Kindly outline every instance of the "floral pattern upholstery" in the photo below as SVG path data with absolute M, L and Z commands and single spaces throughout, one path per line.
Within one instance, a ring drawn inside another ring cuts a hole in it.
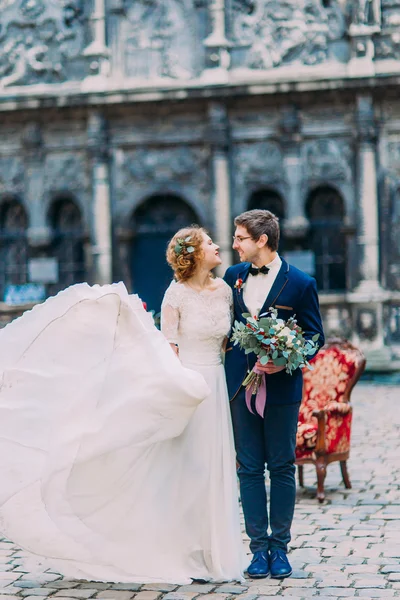
M 318 423 L 317 417 L 313 413 L 321 410 L 325 410 L 325 450 L 327 454 L 349 451 L 352 419 L 352 410 L 345 393 L 358 367 L 361 355 L 357 348 L 347 347 L 343 348 L 338 345 L 331 345 L 320 350 L 317 356 L 312 360 L 313 370 L 304 369 L 303 399 L 300 410 L 297 436 L 296 459 L 316 459 L 315 450 L 317 441 Z

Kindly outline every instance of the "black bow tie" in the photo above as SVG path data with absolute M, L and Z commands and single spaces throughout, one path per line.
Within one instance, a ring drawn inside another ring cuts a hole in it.
M 251 266 L 249 270 L 249 274 L 256 276 L 261 273 L 262 274 L 268 274 L 270 269 L 266 266 L 262 266 L 261 268 L 252 267 Z

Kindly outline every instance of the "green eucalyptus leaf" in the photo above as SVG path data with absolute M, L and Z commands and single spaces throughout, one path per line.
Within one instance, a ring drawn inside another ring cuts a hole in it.
M 190 246 L 186 248 L 187 252 L 189 253 L 193 253 L 195 250 L 196 249 L 192 246 Z
M 184 241 L 186 242 L 190 242 L 191 240 L 191 236 L 187 236 Z
M 287 363 L 286 359 L 282 357 L 278 357 L 280 358 L 273 359 L 274 365 L 277 366 L 285 366 Z

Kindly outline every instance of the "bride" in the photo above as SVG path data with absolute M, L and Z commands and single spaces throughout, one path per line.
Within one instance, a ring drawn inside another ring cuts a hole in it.
M 234 452 L 227 393 L 220 351 L 230 327 L 231 290 L 221 279 L 214 279 L 209 272 L 220 263 L 217 247 L 203 229 L 195 227 L 179 231 L 169 243 L 167 258 L 176 275 L 167 291 L 162 306 L 162 336 L 137 296 L 129 296 L 122 283 L 104 286 L 74 285 L 0 330 L 0 532 L 19 546 L 41 557 L 45 563 L 70 578 L 104 581 L 190 583 L 193 578 L 211 581 L 241 580 L 245 562 L 240 530 Z

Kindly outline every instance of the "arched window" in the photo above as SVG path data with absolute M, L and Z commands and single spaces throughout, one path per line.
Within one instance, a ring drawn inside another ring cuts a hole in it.
M 248 205 L 248 210 L 259 209 L 268 210 L 276 215 L 279 219 L 282 226 L 282 222 L 285 217 L 284 201 L 277 191 L 267 189 L 263 189 L 254 192 L 251 194 Z M 281 253 L 285 247 L 285 238 L 283 230 L 281 226 L 281 234 L 279 248 Z
M 344 231 L 344 220 L 345 212 L 343 199 L 336 190 L 328 186 L 321 186 L 314 190 L 309 196 L 306 207 L 310 225 L 309 239 L 310 243 L 310 249 L 314 252 L 315 260 L 315 276 L 320 291 L 341 291 L 346 289 L 346 237 Z
M 25 284 L 27 281 L 27 270 L 28 248 L 26 235 L 28 222 L 25 210 L 21 204 L 16 200 L 12 198 L 0 204 L 0 300 L 3 300 L 6 287 L 11 284 L 16 285 Z
M 174 275 L 166 261 L 166 248 L 171 237 L 181 228 L 198 222 L 197 216 L 187 203 L 177 196 L 170 194 L 152 196 L 139 206 L 133 215 L 133 230 L 134 234 L 132 248 L 132 284 L 134 293 L 138 294 L 147 304 L 149 310 L 159 311 L 164 293 Z
M 56 199 L 51 206 L 49 213 L 49 219 L 53 232 L 52 255 L 58 260 L 58 283 L 50 285 L 48 289 L 48 293 L 56 293 L 60 290 L 73 284 L 85 281 L 84 248 L 84 234 L 81 214 L 80 210 L 70 198 L 64 197 Z

